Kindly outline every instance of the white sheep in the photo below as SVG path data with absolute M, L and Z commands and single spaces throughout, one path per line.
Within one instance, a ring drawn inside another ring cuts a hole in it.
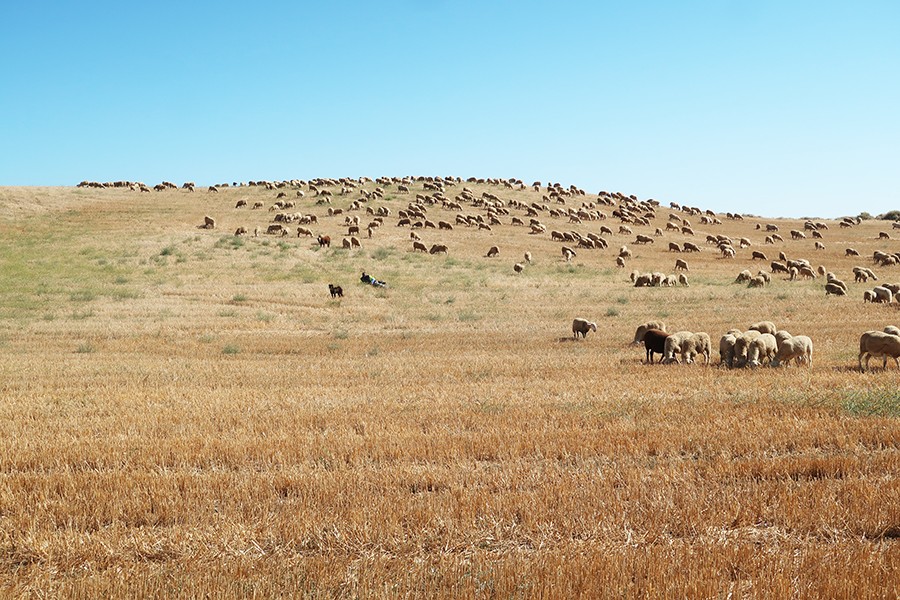
M 693 353 L 693 356 L 700 353 L 695 351 L 697 340 L 694 333 L 689 331 L 680 331 L 672 334 L 666 338 L 662 363 L 666 364 L 678 361 L 676 354 L 681 355 L 683 360 L 687 360 L 687 357 Z
M 734 366 L 734 360 L 735 344 L 738 336 L 740 336 L 742 332 L 738 330 L 730 330 L 720 338 L 719 348 L 720 358 L 720 366 L 723 365 L 730 369 Z
M 883 368 L 886 368 L 887 361 L 888 357 L 893 358 L 900 369 L 900 335 L 895 335 L 891 333 L 883 331 L 867 331 L 861 335 L 860 342 L 859 364 L 861 371 L 867 371 L 870 357 L 883 357 Z M 862 362 L 865 356 L 865 363 Z M 898 328 L 891 327 L 893 330 Z
M 740 272 L 735 280 L 735 283 L 745 283 L 751 280 L 753 276 L 749 270 L 744 270 Z
M 678 283 L 683 286 L 685 287 L 689 287 L 689 283 L 686 274 L 682 273 L 678 273 Z
M 774 323 L 770 321 L 764 321 L 760 322 L 754 323 L 747 329 L 762 333 L 766 333 L 774 335 L 777 333 L 777 329 Z
M 583 338 L 586 338 L 588 332 L 591 331 L 597 332 L 597 324 L 582 318 L 574 318 L 572 325 L 573 337 L 577 339 L 579 332 Z
M 748 359 L 748 353 L 750 344 L 763 333 L 756 330 L 748 330 L 737 336 L 734 349 L 734 367 L 741 368 L 745 367 Z
M 665 332 L 666 330 L 666 326 L 664 322 L 660 321 L 649 321 L 639 326 L 636 330 L 632 345 L 640 344 L 643 340 L 645 333 L 650 330 L 654 329 Z
M 872 291 L 875 297 L 875 302 L 882 303 L 891 304 L 893 300 L 893 296 L 891 291 L 887 288 L 882 286 L 876 286 Z
M 702 355 L 705 360 L 705 364 L 709 365 L 711 357 L 711 343 L 710 336 L 704 332 L 696 332 L 690 339 L 686 351 L 683 346 L 682 355 L 686 363 L 691 363 L 697 355 Z
M 812 366 L 812 360 L 813 344 L 809 337 L 800 335 L 787 338 L 777 338 L 778 349 L 771 365 L 776 367 L 782 364 L 786 366 L 791 360 L 795 360 L 799 366 L 805 362 L 809 368 Z
M 777 351 L 777 342 L 774 335 L 767 333 L 763 333 L 750 343 L 748 354 L 748 366 L 753 367 L 757 367 L 764 363 L 771 363 Z

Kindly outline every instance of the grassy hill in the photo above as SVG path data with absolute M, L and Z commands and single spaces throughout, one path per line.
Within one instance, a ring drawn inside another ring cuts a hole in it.
M 876 284 L 853 283 L 853 265 L 871 266 L 883 281 L 900 281 L 900 267 L 873 267 L 873 251 L 900 252 L 898 241 L 877 238 L 890 224 L 869 220 L 848 229 L 828 220 L 821 251 L 788 235 L 804 221 L 746 218 L 702 226 L 698 217 L 660 205 L 650 225 L 629 225 L 634 233 L 606 235 L 608 249 L 583 249 L 568 263 L 550 231 L 618 232 L 619 222 L 595 194 L 566 197 L 556 211 L 593 203 L 610 218 L 578 223 L 539 209 L 544 234 L 510 222 L 530 218 L 513 204 L 544 204 L 547 192 L 463 181 L 444 192 L 450 200 L 465 188 L 498 196 L 508 211 L 490 231 L 455 224 L 456 215 L 486 215 L 485 208 L 463 201 L 462 211 L 427 205 L 427 219 L 454 223 L 454 230 L 416 229 L 426 245 L 447 244 L 447 255 L 413 253 L 409 227 L 397 227 L 398 213 L 426 191 L 418 180 L 407 194 L 385 185 L 383 197 L 348 211 L 359 189 L 320 205 L 307 187 L 268 190 L 261 186 L 140 193 L 123 188 L 0 188 L 0 588 L 8 595 L 121 596 L 442 596 L 489 597 L 722 596 L 879 597 L 896 595 L 900 526 L 900 402 L 896 367 L 864 373 L 855 368 L 861 332 L 900 324 L 896 306 L 863 304 L 862 293 Z M 662 319 L 671 331 L 706 331 L 716 344 L 726 330 L 766 319 L 815 343 L 814 366 L 728 370 L 701 364 L 645 365 L 643 348 L 629 345 L 639 323 Z M 823 279 L 789 281 L 779 274 L 764 289 L 733 283 L 738 271 L 766 269 L 779 252 L 823 266 L 849 284 L 848 297 L 825 297 Z M 260 235 L 278 212 L 316 215 L 313 233 L 332 237 L 332 247 L 322 249 L 313 237 Z M 688 260 L 690 286 L 634 288 L 630 271 L 672 273 L 676 257 Z M 747 238 L 753 243 L 729 260 L 705 241 L 707 234 Z M 360 215 L 362 249 L 342 250 L 346 216 Z M 599 327 L 584 340 L 572 340 L 571 319 L 587 317 Z M 663 232 L 671 213 L 690 221 L 696 235 Z M 756 224 L 777 224 L 785 242 L 768 246 Z M 369 207 L 392 212 L 368 239 Z M 669 253 L 669 241 L 701 245 L 700 254 Z M 359 283 L 362 270 L 389 283 L 383 290 Z M 614 264 L 622 244 L 634 253 L 624 270 Z M 269 211 L 282 190 L 295 208 Z M 521 274 L 513 271 L 527 251 L 534 257 Z M 332 300 L 327 284 L 342 285 L 344 298 Z M 655 237 L 654 244 L 634 245 L 637 233 Z M 207 215 L 216 219 L 216 229 L 199 229 Z M 770 261 L 752 261 L 752 250 L 764 251 Z M 496 244 L 499 258 L 484 256 Z

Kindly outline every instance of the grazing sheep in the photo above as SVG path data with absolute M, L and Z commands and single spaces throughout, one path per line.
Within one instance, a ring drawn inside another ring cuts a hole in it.
M 760 276 L 756 276 L 751 279 L 748 283 L 748 287 L 752 288 L 765 287 L 767 283 L 766 278 Z
M 313 237 L 313 232 L 309 229 L 305 227 L 299 226 L 297 228 L 297 237 L 300 238 L 298 237 L 304 236 Z
M 683 242 L 683 252 L 701 252 L 701 248 L 695 244 L 690 242 Z
M 683 349 L 682 355 L 686 362 L 690 363 L 694 362 L 695 357 L 699 355 L 704 357 L 706 365 L 709 365 L 711 356 L 711 343 L 710 336 L 704 332 L 696 332 L 690 339 L 687 349 Z
M 623 257 L 619 256 L 620 257 L 616 257 L 616 266 L 618 267 L 625 268 L 626 264 L 625 260 Z
M 859 252 L 856 250 L 852 248 L 846 248 L 845 251 L 845 256 L 859 256 Z
M 653 282 L 653 274 L 649 273 L 644 273 L 636 277 L 634 283 L 634 287 L 648 287 L 652 286 Z
M 486 255 L 486 257 L 490 258 L 497 257 L 499 254 L 499 247 L 497 246 L 492 246 L 488 251 Z
M 342 241 L 342 246 L 343 248 L 348 250 L 352 249 L 352 243 L 350 239 L 345 237 Z
M 893 296 L 891 290 L 885 287 L 881 286 L 876 286 L 872 291 L 875 297 L 875 302 L 882 303 L 891 304 L 893 300 Z
M 693 348 L 693 339 L 694 333 L 689 331 L 681 331 L 669 335 L 665 340 L 662 364 L 677 363 L 678 361 L 676 354 L 681 355 L 684 361 L 686 356 Z
M 448 254 L 448 246 L 441 244 L 433 244 L 429 251 L 429 253 L 433 255 L 439 253 Z
M 210 229 L 215 229 L 216 225 L 215 219 L 209 216 L 205 216 L 204 219 L 204 225 L 201 226 L 201 228 Z
M 753 323 L 748 329 L 752 331 L 757 331 L 764 334 L 768 334 L 775 335 L 777 331 L 776 325 L 770 321 L 764 321 L 762 322 Z
M 813 345 L 811 339 L 806 336 L 795 336 L 788 338 L 777 338 L 778 342 L 778 348 L 775 357 L 770 364 L 774 367 L 781 365 L 787 366 L 791 360 L 795 360 L 798 365 L 802 365 L 805 361 L 808 367 L 812 367 L 812 359 Z
M 587 320 L 582 318 L 574 318 L 572 325 L 573 337 L 577 339 L 579 332 L 585 339 L 589 331 L 597 331 L 596 323 Z
M 681 252 L 681 248 L 678 243 L 672 242 L 671 241 L 668 245 L 668 251 L 671 252 L 676 252 L 680 253 Z
M 646 244 L 650 243 L 650 244 L 654 243 L 654 238 L 649 236 L 638 234 L 634 243 L 637 244 Z
M 771 278 L 768 272 L 766 272 L 761 270 L 757 272 L 757 277 L 761 278 L 766 281 L 765 282 L 767 286 L 771 282 Z
M 825 245 L 820 242 L 816 241 L 815 244 L 815 249 L 818 250 L 823 250 L 825 249 Z
M 234 235 L 237 236 L 246 235 L 248 232 L 246 228 L 247 227 L 238 227 L 235 231 Z
M 666 326 L 664 322 L 660 321 L 650 321 L 639 326 L 636 330 L 632 345 L 638 344 L 642 342 L 647 331 L 654 330 L 665 332 Z
M 524 259 L 526 263 L 531 263 L 532 261 L 532 254 L 528 251 L 527 250 L 524 254 Z
M 331 296 L 333 299 L 337 297 L 343 297 L 343 291 L 341 286 L 336 286 L 332 284 L 328 284 L 328 286 Z
M 572 249 L 566 246 L 562 246 L 561 251 L 564 258 L 566 262 L 570 262 L 572 258 L 577 256 L 576 252 Z
M 675 263 L 675 265 L 674 269 L 677 270 L 689 271 L 689 267 L 687 262 L 686 261 L 681 259 L 677 259 Z
M 788 268 L 785 264 L 773 260 L 770 264 L 770 268 L 773 273 L 786 273 L 786 274 L 790 272 Z
M 847 293 L 845 289 L 838 285 L 833 282 L 828 282 L 825 286 L 825 296 L 832 295 L 843 296 Z
M 734 366 L 738 368 L 742 368 L 746 366 L 748 358 L 749 345 L 763 333 L 755 330 L 749 330 L 737 336 L 734 349 Z
M 618 256 L 622 258 L 629 258 L 633 257 L 631 252 L 627 247 L 623 245 L 619 250 Z
M 749 270 L 742 270 L 738 275 L 734 283 L 745 283 L 751 280 L 753 276 Z
M 863 296 L 864 303 L 873 303 L 877 300 L 876 299 L 874 292 L 870 290 L 865 290 Z
M 427 253 L 429 251 L 428 250 L 427 246 L 423 243 L 419 241 L 413 241 L 413 251 L 419 251 Z
M 753 368 L 757 367 L 765 363 L 771 363 L 777 351 L 777 342 L 774 335 L 767 333 L 763 333 L 749 344 L 747 365 Z
M 642 337 L 646 352 L 646 362 L 653 365 L 653 357 L 654 353 L 665 356 L 665 351 L 666 341 L 669 336 L 666 332 L 658 329 L 650 329 L 645 331 Z
M 685 287 L 689 287 L 689 284 L 687 276 L 683 273 L 679 273 L 678 276 L 678 283 L 683 286 Z
M 863 333 L 860 339 L 859 365 L 861 371 L 867 371 L 870 357 L 883 357 L 883 369 L 886 369 L 887 361 L 888 357 L 893 358 L 900 369 L 900 336 L 883 331 L 868 331 Z M 862 362 L 865 357 L 865 363 Z
M 524 265 L 521 263 L 515 263 L 513 268 L 516 273 L 522 273 L 524 270 Z
M 317 240 L 319 244 L 320 247 L 330 247 L 331 241 L 331 240 L 330 236 L 324 235 L 326 236 L 318 236 Z
M 731 330 L 721 337 L 719 346 L 720 360 L 720 366 L 723 365 L 730 369 L 734 366 L 734 360 L 735 346 L 737 338 L 741 333 L 736 330 Z
M 762 252 L 758 251 L 753 251 L 752 254 L 752 259 L 755 260 L 757 259 L 762 260 L 768 260 L 767 256 Z

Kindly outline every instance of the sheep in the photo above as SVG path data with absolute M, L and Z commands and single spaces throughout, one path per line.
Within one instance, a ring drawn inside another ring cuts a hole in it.
M 870 290 L 866 290 L 863 295 L 863 299 L 864 303 L 874 303 L 876 299 L 875 296 L 874 292 Z
M 637 244 L 643 244 L 654 243 L 654 239 L 652 237 L 640 234 L 638 234 L 634 243 Z
M 788 267 L 784 264 L 773 260 L 770 264 L 770 268 L 773 273 L 789 273 Z
M 828 282 L 825 286 L 825 296 L 832 295 L 843 296 L 847 293 L 845 289 L 838 285 L 833 282 Z
M 513 267 L 515 272 L 518 273 L 522 273 L 524 270 L 524 265 L 521 263 L 515 263 Z
M 849 257 L 850 256 L 859 256 L 859 252 L 856 250 L 852 248 L 846 248 L 845 251 L 845 256 Z
M 677 271 L 678 270 L 689 271 L 689 267 L 687 261 L 681 259 L 677 259 L 675 263 L 675 267 L 673 268 Z
M 665 333 L 666 327 L 665 323 L 661 321 L 648 321 L 647 323 L 641 324 L 636 330 L 632 346 L 642 342 L 646 333 L 650 330 L 658 330 Z
M 767 285 L 771 282 L 771 278 L 768 272 L 762 271 L 764 270 L 759 270 L 757 274 L 757 277 L 762 279 L 764 280 L 766 285 Z
M 705 364 L 709 366 L 711 355 L 711 343 L 710 336 L 704 332 L 697 332 L 690 338 L 688 347 L 686 351 L 683 349 L 682 355 L 687 363 L 692 363 L 697 355 L 702 355 L 705 359 Z
M 720 366 L 723 365 L 730 369 L 734 366 L 734 356 L 737 337 L 741 335 L 741 332 L 737 330 L 731 330 L 720 338 L 719 348 L 720 358 Z
M 447 246 L 442 244 L 433 244 L 429 251 L 432 255 L 440 253 L 447 254 L 448 250 Z
M 619 256 L 620 257 L 616 257 L 616 266 L 621 268 L 625 268 L 626 264 L 625 260 L 623 257 Z
M 735 283 L 745 283 L 751 280 L 753 276 L 749 270 L 744 270 L 740 272 L 735 280 Z
M 678 273 L 678 283 L 683 286 L 685 287 L 689 287 L 689 283 L 686 274 L 682 273 Z
M 883 368 L 886 369 L 887 361 L 888 357 L 893 358 L 900 369 L 900 335 L 895 334 L 884 331 L 868 331 L 863 333 L 860 339 L 859 366 L 861 371 L 867 371 L 870 357 L 883 357 Z M 896 330 L 895 326 L 890 329 Z M 865 363 L 862 362 L 865 356 Z
M 653 274 L 649 273 L 645 273 L 639 275 L 634 282 L 634 287 L 649 287 L 653 285 Z
M 297 236 L 298 238 L 302 236 L 314 237 L 313 236 L 313 234 L 311 230 L 307 228 L 298 225 L 297 230 Z
M 752 368 L 757 367 L 766 362 L 771 363 L 777 351 L 777 343 L 774 335 L 767 333 L 763 333 L 750 343 L 748 351 L 748 360 L 747 365 Z
M 777 331 L 776 325 L 770 321 L 763 321 L 761 322 L 753 323 L 748 329 L 752 331 L 757 331 L 764 334 L 770 334 L 775 335 Z
M 633 257 L 631 252 L 627 247 L 623 245 L 619 250 L 618 256 L 624 258 L 629 258 Z
M 876 286 L 872 291 L 875 297 L 875 302 L 882 303 L 891 304 L 893 300 L 893 296 L 891 291 L 889 289 L 882 286 Z
M 597 331 L 597 324 L 582 318 L 574 318 L 572 325 L 573 337 L 577 339 L 579 332 L 585 339 L 589 331 Z
M 343 291 L 341 286 L 336 286 L 332 284 L 328 284 L 328 286 L 332 299 L 339 297 L 343 297 Z
M 646 352 L 646 362 L 653 365 L 653 357 L 654 353 L 665 355 L 666 342 L 670 334 L 658 329 L 650 329 L 646 331 L 642 337 Z
M 490 258 L 497 257 L 499 254 L 499 247 L 497 246 L 492 246 L 488 251 L 486 255 L 486 257 Z
M 695 244 L 690 242 L 683 242 L 683 252 L 701 252 L 701 248 Z
M 526 263 L 531 263 L 532 261 L 532 255 L 530 251 L 526 251 L 524 254 L 524 259 Z
M 676 252 L 680 253 L 682 251 L 681 248 L 678 243 L 674 242 L 670 242 L 668 245 L 668 251 L 671 252 Z
M 572 249 L 566 246 L 562 246 L 561 250 L 564 258 L 566 262 L 570 262 L 572 258 L 577 256 L 576 252 Z
M 757 259 L 767 261 L 768 259 L 766 255 L 762 252 L 758 251 L 753 251 L 752 254 L 752 260 L 756 260 Z
M 671 334 L 666 338 L 664 346 L 664 355 L 662 364 L 677 363 L 678 361 L 676 354 L 681 355 L 684 361 L 687 355 L 693 350 L 694 346 L 693 332 L 687 331 L 682 331 Z
M 825 249 L 825 245 L 820 242 L 816 241 L 815 244 L 815 249 L 818 250 L 823 250 Z
M 234 236 L 238 236 L 245 235 L 248 233 L 246 227 L 238 227 L 235 231 Z
M 761 287 L 765 287 L 768 281 L 764 277 L 756 276 L 751 279 L 748 283 L 748 287 L 755 288 Z
M 748 358 L 749 345 L 763 333 L 755 330 L 749 330 L 737 336 L 734 349 L 734 366 L 738 368 L 742 368 L 746 365 Z
M 787 366 L 791 360 L 795 360 L 799 366 L 805 362 L 808 367 L 812 368 L 812 359 L 813 345 L 811 339 L 806 336 L 794 336 L 789 338 L 778 338 L 778 348 L 774 359 L 772 360 L 771 365 L 775 367 L 782 365 Z

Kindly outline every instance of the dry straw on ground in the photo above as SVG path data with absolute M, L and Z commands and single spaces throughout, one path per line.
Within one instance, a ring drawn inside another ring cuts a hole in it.
M 866 304 L 850 270 L 877 249 L 897 252 L 899 242 L 876 239 L 884 223 L 868 222 L 847 230 L 830 221 L 822 252 L 808 239 L 766 247 L 754 223 L 778 222 L 784 234 L 803 222 L 756 219 L 695 227 L 699 244 L 708 233 L 750 238 L 754 246 L 724 260 L 710 247 L 689 258 L 691 287 L 633 288 L 626 273 L 631 270 L 672 272 L 676 257 L 666 243 L 691 239 L 668 233 L 651 246 L 633 246 L 633 236 L 613 235 L 608 250 L 582 250 L 566 264 L 548 229 L 597 231 L 599 223 L 571 224 L 542 215 L 549 232 L 539 236 L 512 225 L 419 232 L 426 244 L 447 243 L 449 255 L 414 254 L 408 230 L 389 218 L 359 250 L 338 250 L 344 224 L 307 196 L 296 209 L 320 216 L 313 230 L 339 241 L 327 250 L 308 237 L 232 237 L 237 226 L 265 228 L 273 213 L 233 207 L 239 198 L 271 204 L 276 193 L 259 188 L 222 189 L 219 194 L 54 188 L 4 188 L 0 198 L 0 595 L 34 597 L 278 597 L 808 597 L 884 598 L 900 594 L 900 406 L 897 369 L 860 373 L 855 366 L 860 332 L 900 324 L 897 308 Z M 815 342 L 814 367 L 731 371 L 699 365 L 644 366 L 642 349 L 628 345 L 639 322 L 661 318 L 674 330 L 707 331 L 715 342 L 725 330 L 765 319 Z M 822 280 L 789 282 L 778 276 L 762 290 L 732 283 L 739 270 L 762 268 L 749 259 L 752 248 L 811 259 L 849 282 L 849 297 L 825 297 Z M 539 193 L 472 184 L 508 200 L 541 201 Z M 598 332 L 574 342 L 570 324 L 577 315 L 598 322 Z M 624 271 L 615 267 L 616 250 L 626 242 L 636 254 Z M 388 189 L 383 204 L 396 212 L 413 198 Z M 390 284 L 382 290 L 358 283 L 362 269 Z M 900 267 L 875 268 L 885 281 L 900 281 Z M 430 207 L 429 218 L 453 220 L 455 212 Z M 512 268 L 528 250 L 534 258 L 519 275 Z M 345 298 L 332 301 L 326 284 L 343 285 Z M 216 218 L 216 230 L 197 229 L 206 214 Z M 664 226 L 669 210 L 661 208 L 653 226 Z M 843 256 L 848 245 L 861 251 L 858 259 Z M 331 207 L 350 203 L 336 194 Z M 501 256 L 484 258 L 494 244 Z

